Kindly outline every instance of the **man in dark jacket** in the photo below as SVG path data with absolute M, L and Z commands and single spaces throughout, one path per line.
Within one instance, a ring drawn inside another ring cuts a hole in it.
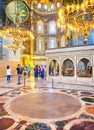
M 22 72 L 22 68 L 21 68 L 20 64 L 18 64 L 16 69 L 17 71 L 17 79 L 18 77 L 17 82 L 18 85 L 21 84 L 20 81 Z

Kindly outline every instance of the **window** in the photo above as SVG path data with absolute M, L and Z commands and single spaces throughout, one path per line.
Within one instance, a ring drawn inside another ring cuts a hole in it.
M 41 7 L 41 3 L 38 3 L 37 8 L 40 9 L 41 9 L 42 5 Z
M 57 3 L 57 8 L 61 7 L 60 6 L 60 3 L 58 1 Z
M 40 37 L 37 41 L 37 53 L 43 53 L 44 51 L 43 41 Z
M 43 22 L 42 21 L 38 21 L 37 26 L 37 32 L 39 33 L 43 33 Z
M 56 48 L 56 39 L 55 38 L 51 38 L 49 41 L 49 48 Z
M 63 35 L 61 39 L 61 47 L 64 47 L 65 45 L 65 36 Z
M 48 5 L 46 3 L 44 6 L 44 10 L 47 11 L 48 9 Z
M 50 34 L 56 34 L 56 22 L 53 21 L 49 23 L 49 29 L 48 27 L 49 33 Z
M 55 10 L 54 9 L 54 4 L 51 4 L 51 11 Z

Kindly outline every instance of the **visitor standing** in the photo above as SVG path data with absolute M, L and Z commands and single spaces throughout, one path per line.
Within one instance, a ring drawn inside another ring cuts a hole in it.
M 31 68 L 30 63 L 27 67 L 28 75 L 28 79 L 30 76 Z
M 41 78 L 44 79 L 44 68 L 41 64 Z
M 36 65 L 34 69 L 34 74 L 35 80 L 38 80 L 38 65 Z
M 44 69 L 44 79 L 46 80 L 47 73 L 46 66 L 45 64 Z
M 7 82 L 9 83 L 11 80 L 11 70 L 9 65 L 8 64 L 6 70 Z
M 21 80 L 22 69 L 20 65 L 21 64 L 18 64 L 16 69 L 17 71 L 17 85 L 21 84 L 20 80 Z

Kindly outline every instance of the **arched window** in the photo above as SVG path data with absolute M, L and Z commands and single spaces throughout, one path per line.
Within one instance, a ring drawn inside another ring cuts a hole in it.
M 54 59 L 50 62 L 49 67 L 49 75 L 52 76 L 59 76 L 59 64 L 57 60 Z
M 61 38 L 61 47 L 65 47 L 65 37 L 64 34 Z
M 73 60 L 67 59 L 63 62 L 62 69 L 62 75 L 67 76 L 74 76 L 74 65 L 72 61 Z
M 41 3 L 38 3 L 37 8 L 38 9 L 40 10 L 42 7 Z
M 37 42 L 37 51 L 38 53 L 42 53 L 44 49 L 43 44 L 43 40 L 42 39 L 38 39 Z
M 43 22 L 42 21 L 38 21 L 37 24 L 37 32 L 39 33 L 43 33 Z
M 44 10 L 47 11 L 48 9 L 48 5 L 46 4 L 44 4 Z
M 82 58 L 78 63 L 77 71 L 77 75 L 80 77 L 91 77 L 92 75 L 92 67 L 91 63 L 88 59 L 84 58 Z
M 57 2 L 57 8 L 59 8 L 61 6 L 59 2 Z
M 54 8 L 54 4 L 51 4 L 51 11 L 53 11 L 55 7 Z
M 57 32 L 56 27 L 56 22 L 55 21 L 51 21 L 49 24 L 48 30 L 49 34 L 56 34 L 56 30 Z
M 49 48 L 56 48 L 56 38 L 50 38 L 49 41 Z

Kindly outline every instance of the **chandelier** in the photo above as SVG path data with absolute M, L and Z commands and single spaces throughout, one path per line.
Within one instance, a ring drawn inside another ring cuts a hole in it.
M 28 30 L 26 25 L 26 27 L 22 27 L 26 24 L 22 24 L 28 19 L 29 15 L 29 10 L 26 4 L 23 2 L 19 0 L 14 0 L 10 2 L 9 2 L 7 6 L 6 7 L 6 13 L 7 17 L 6 18 L 6 23 L 5 23 L 6 25 L 0 29 L 0 36 L 4 39 L 9 41 L 11 43 L 9 44 L 4 44 L 4 47 L 10 49 L 11 49 L 15 52 L 14 53 L 19 49 L 25 49 L 25 47 L 23 45 L 24 42 L 28 40 L 33 39 L 34 37 L 32 33 L 29 29 Z M 8 23 L 9 19 L 12 22 Z
M 79 1 L 76 3 L 74 2 L 70 4 L 66 4 L 66 6 L 62 6 L 60 10 L 59 11 L 59 18 L 62 22 L 62 26 L 66 26 L 66 28 L 70 29 L 70 30 L 75 32 L 79 31 L 85 36 L 87 36 L 89 32 L 90 32 L 93 27 L 94 29 L 94 0 L 83 0 L 82 4 L 81 1 L 82 0 L 77 0 Z
M 32 33 L 28 30 L 24 28 L 19 27 L 14 25 L 15 26 L 4 26 L 0 31 L 0 36 L 4 38 L 6 40 L 8 40 L 12 42 L 9 44 L 5 44 L 4 47 L 7 48 L 11 49 L 15 52 L 14 53 L 19 49 L 25 49 L 24 45 L 23 47 L 23 42 L 24 42 L 29 39 L 32 38 L 34 38 Z

